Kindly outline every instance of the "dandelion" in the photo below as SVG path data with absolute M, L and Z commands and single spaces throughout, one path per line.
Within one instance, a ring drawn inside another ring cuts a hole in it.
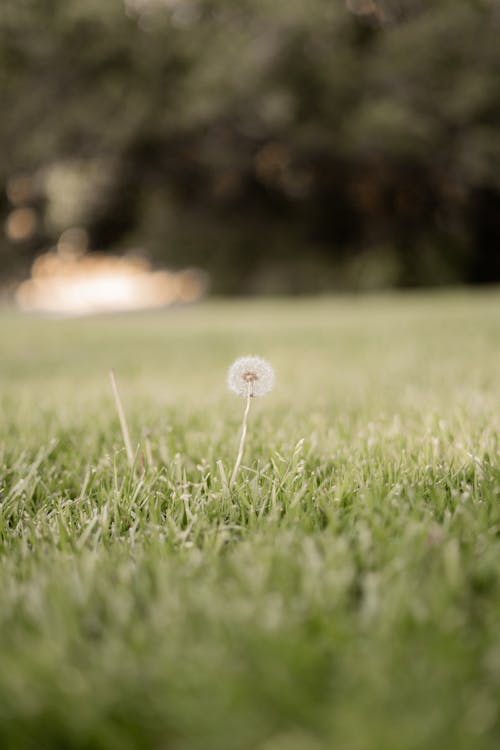
M 228 387 L 236 394 L 246 398 L 246 404 L 243 419 L 239 450 L 235 465 L 230 480 L 230 486 L 234 483 L 241 463 L 247 431 L 247 423 L 252 397 L 265 395 L 274 388 L 275 376 L 272 366 L 265 360 L 256 356 L 245 356 L 237 359 L 229 368 L 227 379 Z

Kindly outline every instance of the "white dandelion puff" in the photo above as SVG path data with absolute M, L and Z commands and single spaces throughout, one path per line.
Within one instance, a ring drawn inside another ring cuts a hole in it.
M 247 431 L 247 423 L 252 397 L 265 395 L 273 389 L 275 381 L 275 375 L 272 366 L 265 360 L 257 356 L 243 356 L 234 361 L 228 370 L 227 381 L 228 387 L 237 394 L 246 398 L 246 403 L 243 420 L 238 454 L 230 481 L 230 486 L 234 483 L 241 463 Z
M 227 382 L 230 389 L 238 395 L 245 397 L 263 396 L 273 389 L 275 381 L 275 376 L 274 371 L 270 363 L 258 356 L 244 356 L 237 359 L 230 367 L 228 371 Z

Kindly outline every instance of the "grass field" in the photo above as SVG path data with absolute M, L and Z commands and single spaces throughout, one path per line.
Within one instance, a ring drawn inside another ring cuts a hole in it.
M 410 750 L 497 750 L 500 742 L 500 294 L 493 291 L 288 302 L 217 302 L 155 314 L 80 320 L 42 320 L 0 312 L 0 747 L 4 750 Z M 236 486 L 228 492 L 216 463 L 221 460 L 228 475 L 234 463 L 244 402 L 225 388 L 226 369 L 235 356 L 255 352 L 272 361 L 278 377 L 274 392 L 252 404 L 247 448 Z M 150 464 L 139 455 L 135 473 L 128 468 L 108 378 L 109 367 L 115 367 L 135 446 L 149 430 Z

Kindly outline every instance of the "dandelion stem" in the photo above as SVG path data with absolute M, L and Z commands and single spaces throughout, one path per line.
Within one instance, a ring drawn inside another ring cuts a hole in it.
M 247 430 L 247 422 L 252 397 L 251 386 L 249 382 L 248 387 L 246 405 L 243 418 L 242 429 L 237 459 L 232 473 L 229 485 L 231 487 L 236 479 L 241 462 L 243 454 Z
M 117 385 L 115 374 L 112 368 L 109 373 L 111 384 L 119 419 L 124 443 L 129 465 L 132 469 L 134 462 L 134 456 L 124 411 Z

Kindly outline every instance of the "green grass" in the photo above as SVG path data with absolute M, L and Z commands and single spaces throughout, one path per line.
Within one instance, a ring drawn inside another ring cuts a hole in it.
M 289 302 L 217 302 L 164 313 L 89 320 L 42 320 L 2 311 L 0 354 L 0 747 L 4 750 L 136 750 L 366 750 L 496 749 L 500 742 L 500 300 L 498 292 L 433 294 Z M 275 392 L 253 403 L 246 452 L 235 488 L 228 494 L 216 464 L 221 459 L 228 474 L 236 456 L 243 401 L 225 390 L 226 368 L 236 356 L 253 352 L 268 358 L 278 371 Z M 114 366 L 135 445 L 149 429 L 154 467 L 134 473 L 128 469 L 108 379 L 109 367 Z

